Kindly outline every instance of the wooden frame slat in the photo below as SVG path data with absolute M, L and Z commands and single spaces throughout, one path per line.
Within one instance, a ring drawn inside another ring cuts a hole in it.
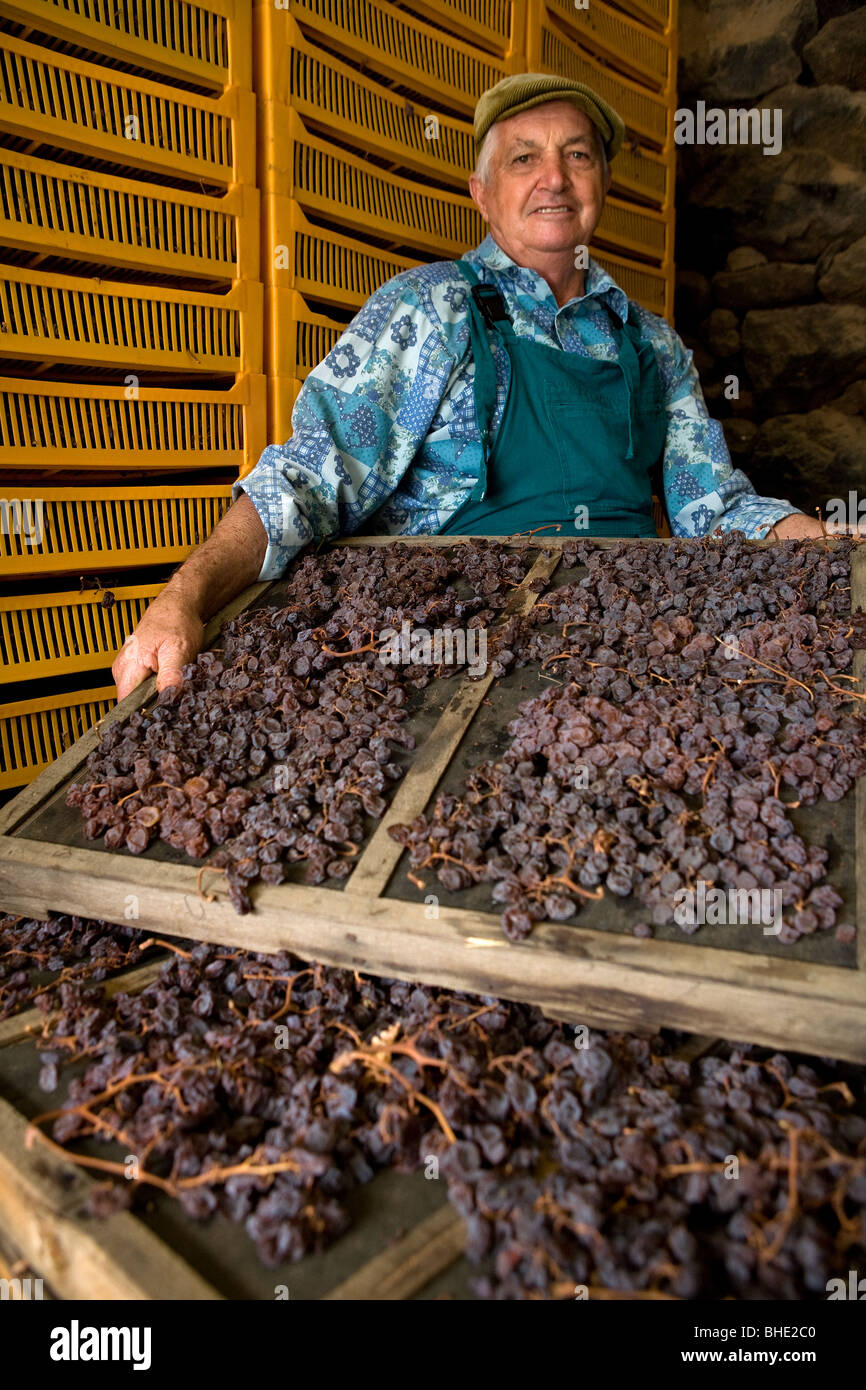
M 493 673 L 469 683 L 462 681 L 443 712 L 430 738 L 426 740 L 395 792 L 392 802 L 346 882 L 345 892 L 377 896 L 383 892 L 403 852 L 402 847 L 389 836 L 388 826 L 421 815 L 494 679 Z M 542 553 L 536 559 L 504 610 L 503 616 L 529 613 L 538 596 L 527 586 L 536 579 L 549 580 L 560 560 L 559 554 L 546 555 Z
M 443 1207 L 411 1229 L 403 1238 L 364 1264 L 354 1273 L 324 1296 L 324 1301 L 392 1301 L 409 1299 L 463 1255 L 466 1235 L 465 1224 L 447 1202 Z
M 643 941 L 624 934 L 541 923 L 523 943 L 508 942 L 495 915 L 439 906 L 437 919 L 427 918 L 424 905 L 300 885 L 257 886 L 254 912 L 239 917 L 218 881 L 203 900 L 194 867 L 142 859 L 135 866 L 140 928 L 263 953 L 288 952 L 329 965 L 531 1003 L 558 1019 L 610 1028 L 667 1026 L 866 1062 L 866 991 L 859 971 L 714 948 L 659 941 Z M 128 858 L 5 836 L 0 841 L 0 900 L 30 917 L 43 918 L 60 904 L 72 915 L 121 921 L 130 872 Z
M 23 1041 L 40 1033 L 47 1022 L 51 1022 L 56 1015 L 46 1014 L 35 1008 L 28 1008 L 0 1022 L 0 1049 Z M 104 995 L 108 999 L 121 992 L 139 993 L 156 980 L 168 956 L 163 956 L 142 966 L 125 970 L 103 982 Z
M 164 1242 L 128 1212 L 121 1212 L 99 1222 L 82 1215 L 93 1180 L 74 1164 L 55 1155 L 39 1143 L 27 1148 L 28 1120 L 7 1102 L 0 1098 L 0 1227 L 22 1256 L 62 1298 L 94 1300 L 215 1300 L 221 1296 Z
M 23 1258 L 20 1252 L 9 1239 L 6 1233 L 0 1230 L 0 1279 L 10 1280 L 19 1278 L 23 1281 L 37 1279 L 43 1282 L 38 1294 L 31 1284 L 26 1294 L 22 1289 L 22 1298 L 18 1300 L 15 1293 L 10 1290 L 9 1297 L 10 1301 L 28 1301 L 27 1294 L 35 1301 L 54 1301 L 54 1294 L 49 1290 L 45 1281 Z

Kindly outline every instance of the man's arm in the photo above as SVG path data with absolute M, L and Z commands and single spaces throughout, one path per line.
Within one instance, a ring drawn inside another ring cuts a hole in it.
M 771 525 L 765 533 L 769 539 L 778 538 L 804 538 L 820 536 L 826 533 L 818 518 L 812 518 L 802 513 L 794 513 Z
M 253 503 L 242 493 L 205 542 L 181 566 L 149 606 L 134 633 L 125 642 L 111 669 L 121 700 L 152 673 L 158 672 L 157 689 L 181 682 L 182 667 L 194 659 L 200 649 L 206 620 L 258 577 L 267 546 L 266 533 Z
M 255 468 L 235 485 L 234 493 L 244 490 L 255 505 L 269 541 L 259 578 L 280 578 L 290 562 L 310 540 L 353 534 L 394 495 L 428 435 L 455 367 L 456 355 L 448 341 L 430 290 L 438 283 L 421 268 L 398 275 L 374 292 L 320 364 L 307 376 L 292 413 L 293 435 L 286 444 L 267 446 Z

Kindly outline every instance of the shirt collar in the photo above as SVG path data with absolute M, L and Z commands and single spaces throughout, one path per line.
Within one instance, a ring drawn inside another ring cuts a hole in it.
M 553 297 L 550 289 L 543 277 L 531 269 L 517 265 L 504 251 L 489 233 L 471 255 L 499 276 L 511 282 L 516 289 L 521 289 L 540 300 Z M 629 301 L 626 294 L 606 271 L 590 255 L 585 277 L 585 288 L 584 299 L 596 297 L 605 301 L 623 324 L 627 321 L 629 312 Z

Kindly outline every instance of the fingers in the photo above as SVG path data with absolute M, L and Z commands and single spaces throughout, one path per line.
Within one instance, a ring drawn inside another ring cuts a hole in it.
M 191 643 L 175 638 L 169 638 L 160 644 L 157 653 L 158 664 L 157 675 L 157 688 L 160 692 L 169 686 L 180 686 L 183 680 L 182 668 L 195 658 L 196 650 Z
M 156 690 L 160 692 L 170 686 L 181 686 L 183 679 L 181 665 L 175 662 L 160 665 L 157 675 Z
M 134 632 L 125 642 L 113 665 L 112 670 L 118 692 L 118 700 L 122 699 L 156 671 L 157 688 L 160 692 L 168 686 L 183 684 L 182 668 L 197 655 L 191 644 L 171 637 L 158 644 L 156 648 L 144 647 Z
M 144 680 L 153 673 L 155 667 L 150 664 L 135 633 L 126 639 L 112 666 L 112 674 L 116 684 L 119 702 L 135 689 Z
M 135 632 L 126 639 L 111 669 L 118 689 L 118 698 L 122 699 L 156 671 L 157 677 L 157 690 L 161 692 L 169 686 L 180 686 L 183 681 L 183 668 L 194 660 L 200 648 L 204 632 L 203 624 L 180 606 L 160 604 L 159 597 L 147 611 Z

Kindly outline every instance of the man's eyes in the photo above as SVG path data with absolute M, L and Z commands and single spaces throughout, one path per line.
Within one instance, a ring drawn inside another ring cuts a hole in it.
M 587 151 L 580 150 L 569 151 L 570 157 L 578 161 L 589 160 L 590 157 Z M 519 155 L 514 158 L 513 163 L 522 164 L 529 161 L 535 157 L 531 154 L 525 153 Z

